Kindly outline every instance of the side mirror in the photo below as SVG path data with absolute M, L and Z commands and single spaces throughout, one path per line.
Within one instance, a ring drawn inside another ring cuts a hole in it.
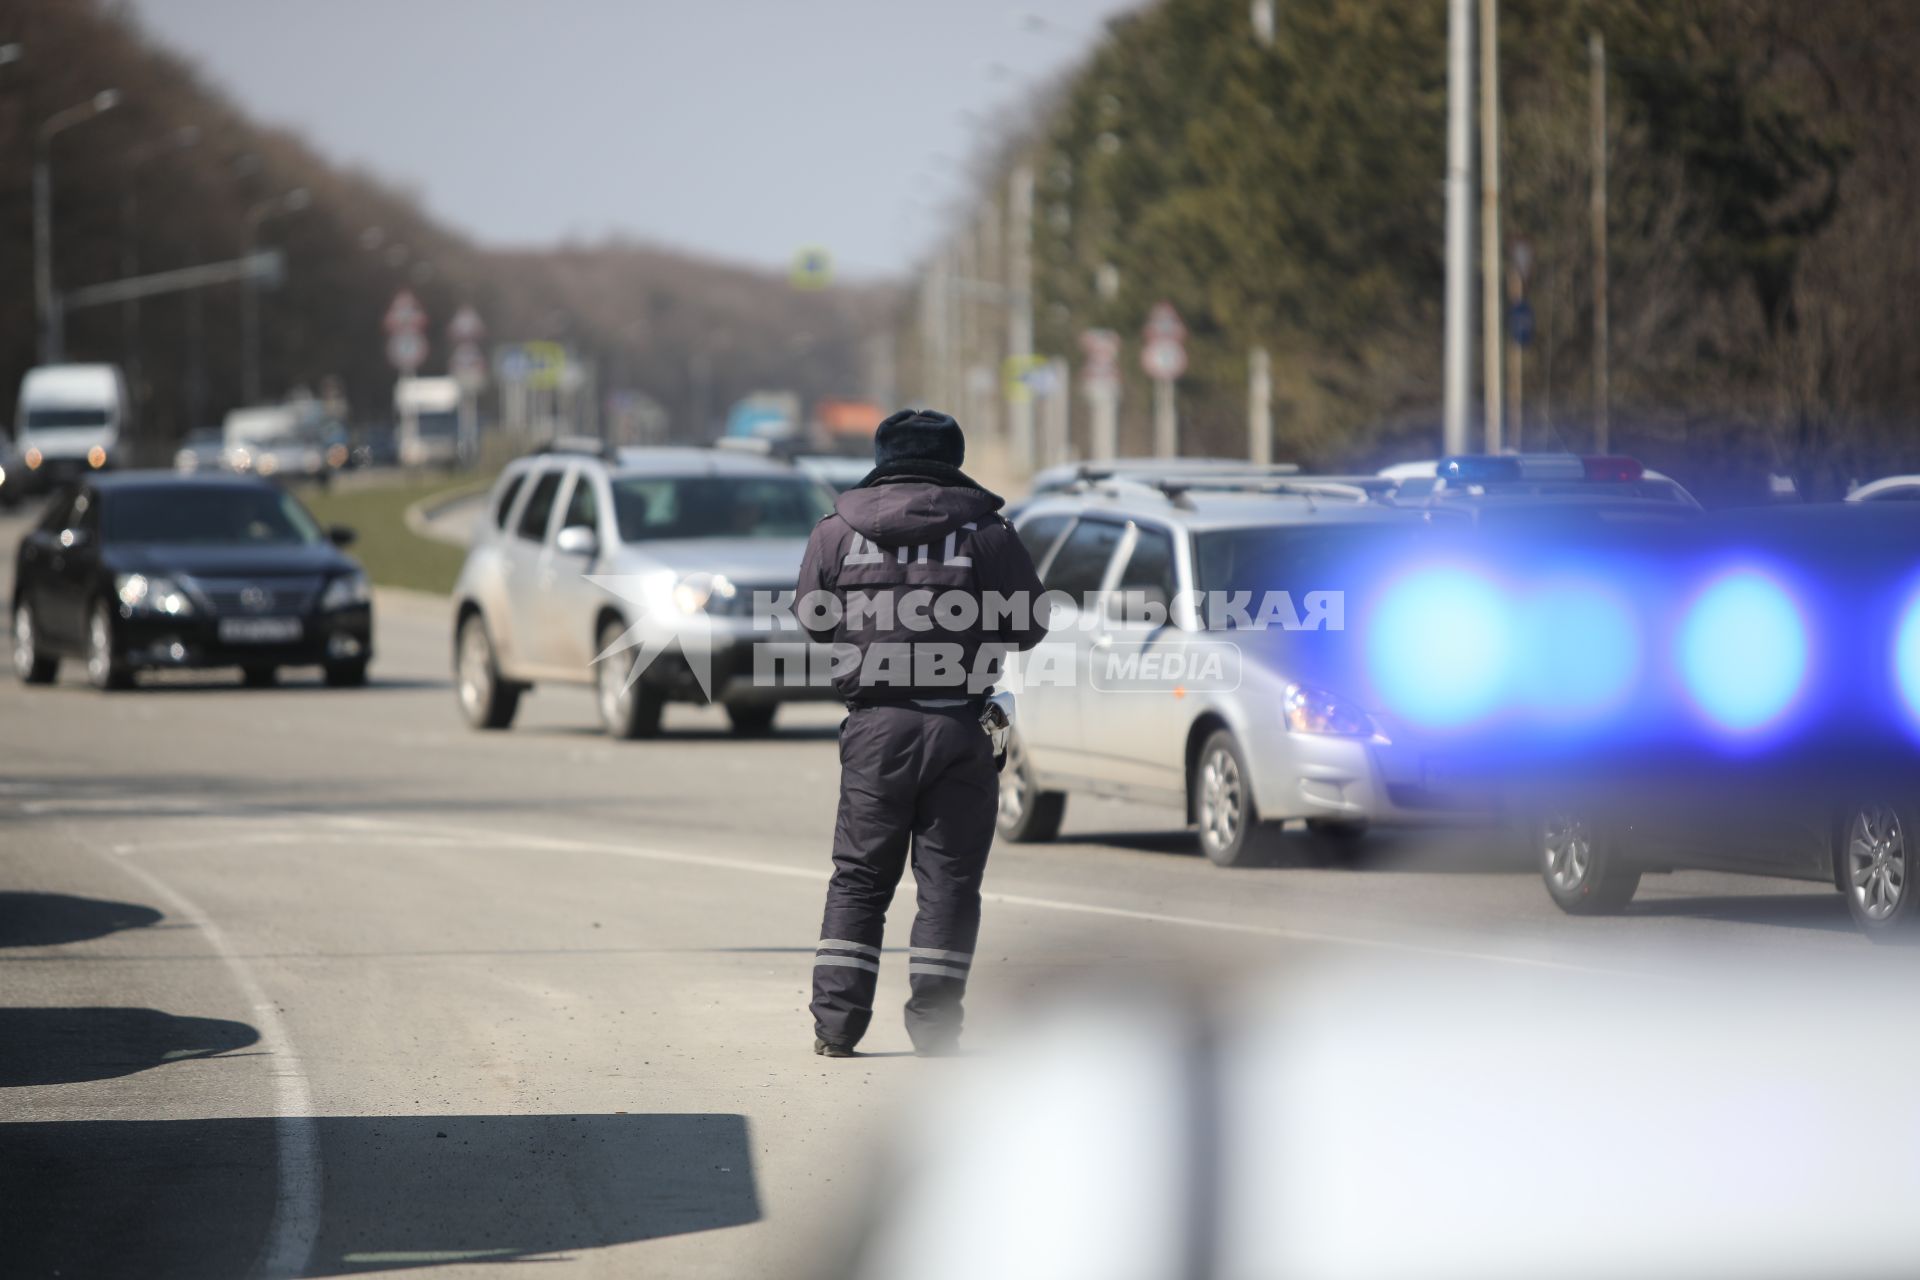
M 559 531 L 555 540 L 555 549 L 562 554 L 590 558 L 598 554 L 598 540 L 594 530 L 586 526 L 575 525 L 566 527 Z
M 338 547 L 345 547 L 352 544 L 357 539 L 357 533 L 353 528 L 342 525 L 332 525 L 327 530 L 327 537 L 332 544 Z

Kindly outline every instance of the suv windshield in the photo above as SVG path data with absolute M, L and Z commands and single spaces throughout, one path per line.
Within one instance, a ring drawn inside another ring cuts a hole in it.
M 103 427 L 109 425 L 109 416 L 106 410 L 101 408 L 44 408 L 28 410 L 24 416 L 24 428 L 28 431 Z
M 287 545 L 319 543 L 322 532 L 300 504 L 290 496 L 269 488 L 204 485 L 170 485 L 162 487 L 128 489 L 107 494 L 102 505 L 103 539 L 108 543 Z
M 631 476 L 612 478 L 614 509 L 621 540 L 628 542 L 701 538 L 804 538 L 832 507 L 827 494 L 814 482 L 802 478 L 705 476 L 695 477 Z

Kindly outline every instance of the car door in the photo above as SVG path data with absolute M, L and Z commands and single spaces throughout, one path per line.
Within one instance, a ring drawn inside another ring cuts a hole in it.
M 1182 650 L 1190 635 L 1178 626 L 1170 611 L 1181 590 L 1176 538 L 1172 530 L 1155 522 L 1132 521 L 1116 557 L 1091 642 L 1085 694 L 1080 700 L 1081 729 L 1087 753 L 1102 776 L 1129 788 L 1179 794 L 1184 784 L 1184 738 L 1192 704 L 1147 672 L 1148 655 L 1162 663 Z
M 546 604 L 540 620 L 542 660 L 587 679 L 597 652 L 594 624 L 601 608 L 615 598 L 587 578 L 597 570 L 601 549 L 606 546 L 607 531 L 602 516 L 609 504 L 594 469 L 576 466 L 570 470 L 561 506 L 561 517 L 554 522 L 539 572 Z M 563 551 L 558 544 L 564 531 L 583 528 L 594 536 L 594 550 L 591 554 Z
M 537 471 L 528 478 L 529 491 L 502 549 L 503 572 L 506 582 L 508 635 L 501 640 L 502 648 L 510 648 L 512 663 L 531 674 L 545 668 L 541 639 L 543 611 L 547 605 L 542 574 L 549 533 L 558 513 L 558 496 L 567 471 L 557 464 Z
M 1108 516 L 1081 516 L 1053 550 L 1042 572 L 1042 582 L 1054 606 L 1048 637 L 1022 658 L 1018 710 L 1021 738 L 1040 772 L 1089 777 L 1082 726 L 1083 707 L 1093 695 L 1085 680 L 1095 636 L 1086 610 L 1098 610 L 1101 591 L 1128 527 L 1124 521 Z

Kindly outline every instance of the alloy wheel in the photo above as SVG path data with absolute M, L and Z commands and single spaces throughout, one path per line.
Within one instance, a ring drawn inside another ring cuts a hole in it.
M 475 720 L 484 715 L 491 696 L 494 679 L 490 647 L 483 624 L 476 618 L 467 623 L 462 632 L 459 665 L 459 693 L 464 710 Z
M 1242 816 L 1242 780 L 1238 763 L 1226 749 L 1216 749 L 1207 756 L 1201 766 L 1200 807 L 1200 826 L 1209 843 L 1216 848 L 1226 848 L 1232 845 L 1239 832 Z
M 1870 805 L 1858 809 L 1849 823 L 1847 842 L 1847 867 L 1851 891 L 1859 908 L 1871 920 L 1885 920 L 1897 909 L 1904 893 L 1905 869 L 1904 833 L 1897 813 L 1888 805 Z
M 1588 824 L 1584 819 L 1568 814 L 1556 814 L 1548 818 L 1543 825 L 1542 853 L 1547 877 L 1556 888 L 1567 893 L 1576 891 L 1587 877 L 1592 855 L 1592 835 Z
M 631 669 L 631 660 L 621 661 L 618 653 L 601 659 L 596 666 L 598 701 L 603 724 L 611 730 L 628 723 L 631 702 L 634 695 L 631 681 L 627 678 Z

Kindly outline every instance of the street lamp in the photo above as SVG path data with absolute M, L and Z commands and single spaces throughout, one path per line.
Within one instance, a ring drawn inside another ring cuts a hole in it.
M 196 125 L 185 125 L 130 148 L 124 155 L 125 186 L 122 198 L 122 277 L 130 279 L 138 272 L 138 198 L 140 174 L 146 164 L 161 155 L 195 147 L 201 138 L 201 130 Z M 123 305 L 123 340 L 129 382 L 138 407 L 144 395 L 139 328 L 139 298 L 130 296 Z
M 257 403 L 260 396 L 260 335 L 258 277 L 250 271 L 245 280 L 242 295 L 242 401 L 249 405 Z M 244 221 L 243 258 L 250 259 L 255 252 L 259 229 L 262 223 L 274 217 L 301 212 L 311 205 L 311 193 L 302 186 L 257 203 L 247 211 Z
M 103 114 L 120 104 L 119 91 L 110 88 L 94 95 L 91 99 L 53 115 L 40 124 L 35 136 L 34 194 L 35 296 L 41 363 L 55 363 L 61 358 L 63 347 L 62 323 L 54 293 L 52 253 L 51 204 L 52 199 L 51 142 L 58 134 Z

